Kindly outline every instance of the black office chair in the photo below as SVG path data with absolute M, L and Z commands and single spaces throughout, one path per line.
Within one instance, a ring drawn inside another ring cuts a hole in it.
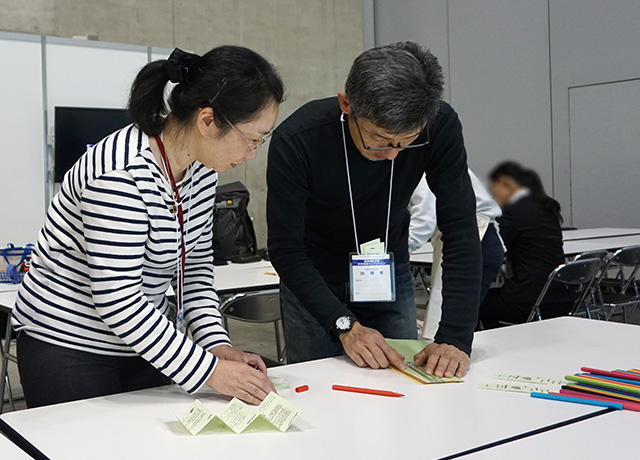
M 558 282 L 567 287 L 575 290 L 576 302 L 581 300 L 584 292 L 596 277 L 601 266 L 600 260 L 596 258 L 587 259 L 569 262 L 559 266 L 551 272 L 535 303 L 527 320 L 528 323 L 535 319 L 542 320 L 541 307 L 543 301 L 549 289 L 553 282 Z
M 628 317 L 627 308 L 632 307 L 634 310 L 640 303 L 640 245 L 634 246 L 626 247 L 618 250 L 608 259 L 607 263 L 603 268 L 597 286 L 597 292 L 603 314 L 603 319 L 609 321 L 618 308 L 622 310 L 623 320 L 626 324 Z M 611 279 L 606 279 L 605 276 L 611 270 L 617 270 L 617 274 Z
M 600 315 L 601 313 L 601 306 L 598 300 L 598 282 L 602 277 L 604 272 L 604 268 L 608 261 L 610 254 L 607 250 L 596 250 L 592 251 L 586 251 L 574 257 L 573 261 L 578 261 L 588 259 L 600 259 L 600 268 L 591 283 L 583 289 L 582 294 L 576 301 L 572 310 L 570 313 L 571 316 L 582 316 L 582 309 L 584 309 L 585 316 L 592 320 L 591 308 L 597 308 Z
M 224 301 L 220 307 L 220 311 L 223 317 L 224 326 L 228 331 L 228 320 L 229 318 L 241 321 L 256 323 L 266 323 L 273 322 L 275 329 L 275 337 L 278 361 L 284 364 L 286 351 L 281 341 L 279 325 L 281 318 L 280 302 L 278 289 L 273 289 L 237 294 Z

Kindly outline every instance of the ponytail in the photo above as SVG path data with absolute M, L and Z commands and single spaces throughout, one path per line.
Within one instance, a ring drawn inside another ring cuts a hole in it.
M 230 46 L 223 46 L 212 49 L 202 56 L 176 49 L 172 52 L 168 60 L 158 60 L 145 65 L 137 75 L 131 89 L 129 101 L 129 111 L 134 122 L 143 132 L 152 137 L 160 134 L 166 122 L 166 118 L 169 113 L 180 123 L 187 124 L 199 108 L 210 107 L 214 108 L 214 120 L 223 135 L 229 128 L 227 121 L 234 124 L 251 121 L 260 111 L 271 103 L 279 104 L 283 101 L 284 90 L 282 82 L 274 67 L 260 55 L 244 47 Z M 170 81 L 177 84 L 172 90 L 166 106 L 164 95 L 165 86 Z
M 129 111 L 133 120 L 141 130 L 150 136 L 155 136 L 160 134 L 164 125 L 167 112 L 164 100 L 164 89 L 169 79 L 167 72 L 165 72 L 165 66 L 166 60 L 159 60 L 146 64 L 140 71 L 136 77 L 131 89 L 129 101 Z
M 561 224 L 563 220 L 561 213 L 561 207 L 558 201 L 547 195 L 540 177 L 534 170 L 525 168 L 518 163 L 511 161 L 505 161 L 494 168 L 489 175 L 490 181 L 496 181 L 502 176 L 507 176 L 511 178 L 521 186 L 529 189 L 532 197 L 542 204 L 545 209 L 557 218 Z

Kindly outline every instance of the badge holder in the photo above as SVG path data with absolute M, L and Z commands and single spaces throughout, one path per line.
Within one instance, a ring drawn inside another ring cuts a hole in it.
M 349 259 L 350 260 L 349 267 L 350 281 L 349 285 L 350 297 L 350 302 L 394 302 L 396 298 L 395 275 L 395 269 L 393 253 L 373 254 L 365 254 L 351 253 Z

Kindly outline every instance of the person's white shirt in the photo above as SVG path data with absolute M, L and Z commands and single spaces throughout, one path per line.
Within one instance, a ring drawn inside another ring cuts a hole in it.
M 437 226 L 436 211 L 436 198 L 429 188 L 424 175 L 411 197 L 409 207 L 411 217 L 409 231 L 409 251 L 410 253 L 423 246 L 432 236 Z M 501 208 L 492 198 L 480 179 L 469 169 L 468 171 L 474 192 L 476 196 L 476 213 L 488 217 L 490 222 L 494 222 L 496 218 L 501 216 Z

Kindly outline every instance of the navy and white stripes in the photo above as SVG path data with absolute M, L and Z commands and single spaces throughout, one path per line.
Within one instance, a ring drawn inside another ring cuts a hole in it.
M 216 346 L 230 343 L 217 309 L 219 302 L 213 286 L 212 221 L 217 174 L 198 163 L 193 163 L 180 186 L 183 199 L 187 256 L 185 270 L 184 303 L 185 323 L 193 340 L 176 330 L 172 323 L 175 307 L 164 295 L 171 282 L 175 290 L 177 258 L 179 251 L 179 231 L 170 185 L 161 172 L 149 148 L 148 137 L 134 126 L 130 125 L 112 134 L 88 150 L 65 176 L 61 190 L 53 199 L 33 254 L 32 267 L 19 290 L 12 321 L 16 330 L 24 330 L 32 337 L 61 346 L 107 355 L 141 356 L 189 392 L 198 391 L 215 368 L 216 357 L 207 351 Z

